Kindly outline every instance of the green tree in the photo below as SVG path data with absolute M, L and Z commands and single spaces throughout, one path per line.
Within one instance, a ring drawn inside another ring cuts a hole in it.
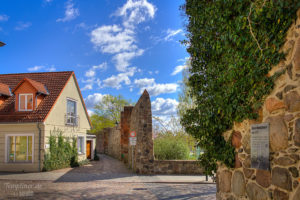
M 194 105 L 183 112 L 181 122 L 187 132 L 197 138 L 200 145 L 206 152 L 200 156 L 200 161 L 206 173 L 210 174 L 217 169 L 217 161 L 230 167 L 234 165 L 235 150 L 231 145 L 230 141 L 225 141 L 222 134 L 233 127 L 233 122 L 240 122 L 246 119 L 254 119 L 258 116 L 257 112 L 263 103 L 264 98 L 271 92 L 274 86 L 274 81 L 283 71 L 273 74 L 268 74 L 272 68 L 284 59 L 285 55 L 280 49 L 285 41 L 287 31 L 296 17 L 296 12 L 300 5 L 299 0 L 245 0 L 241 1 L 231 0 L 187 0 L 182 7 L 188 20 L 187 29 L 187 41 L 184 41 L 191 58 L 191 66 L 187 83 L 189 90 L 188 94 L 193 101 Z
M 168 160 L 173 159 L 179 159 L 183 160 L 190 159 L 189 156 L 190 152 L 195 152 L 196 139 L 192 136 L 186 133 L 180 123 L 179 118 L 172 116 L 167 122 L 159 118 L 154 116 L 153 119 L 159 124 L 154 125 L 154 153 L 156 158 L 161 160 L 166 159 Z
M 179 98 L 178 111 L 178 115 L 181 117 L 183 117 L 185 113 L 188 109 L 193 108 L 195 105 L 192 97 L 191 96 L 191 89 L 188 84 L 188 82 L 190 75 L 191 63 L 189 58 L 185 63 L 187 67 L 183 69 L 182 74 L 182 82 L 180 86 L 181 87 L 181 91 L 179 93 Z
M 93 127 L 93 128 L 90 133 L 96 133 L 103 129 L 104 128 L 113 127 L 117 124 L 115 123 L 120 123 L 120 117 L 121 113 L 123 110 L 124 106 L 126 106 L 130 105 L 130 99 L 129 101 L 125 99 L 124 98 L 124 97 L 120 95 L 116 96 L 109 95 L 105 95 L 101 101 L 97 104 L 94 107 L 94 112 L 91 116 L 91 120 Z

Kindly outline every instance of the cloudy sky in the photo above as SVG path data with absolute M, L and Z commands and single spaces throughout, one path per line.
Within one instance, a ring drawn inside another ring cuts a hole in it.
M 54 71 L 75 71 L 80 86 L 88 108 L 91 112 L 93 107 L 105 94 L 122 95 L 126 98 L 136 102 L 143 90 L 147 89 L 151 97 L 153 114 L 161 116 L 167 116 L 176 114 L 176 107 L 178 103 L 178 94 L 182 77 L 181 72 L 185 65 L 185 60 L 188 56 L 186 49 L 179 41 L 185 39 L 184 20 L 178 6 L 183 4 L 185 0 L 87 0 L 83 1 L 75 0 L 37 0 L 33 1 L 11 0 L 1 0 L 0 15 L 0 41 L 5 42 L 7 46 L 0 48 L 1 74 L 12 73 Z

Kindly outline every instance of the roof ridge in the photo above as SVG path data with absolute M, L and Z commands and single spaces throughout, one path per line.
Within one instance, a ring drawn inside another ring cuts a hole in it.
M 53 72 L 37 72 L 23 73 L 12 73 L 4 74 L 0 74 L 0 76 L 3 75 L 13 75 L 28 74 L 39 74 L 54 73 L 64 73 L 68 72 L 72 73 L 75 71 L 57 71 Z

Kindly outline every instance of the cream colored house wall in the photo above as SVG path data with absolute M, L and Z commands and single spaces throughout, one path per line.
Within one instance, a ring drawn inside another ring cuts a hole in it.
M 40 170 L 39 169 L 39 131 L 37 125 L 37 123 L 25 123 L 21 124 L 15 123 L 13 124 L 0 124 L 0 171 L 8 171 L 12 172 L 16 171 L 23 172 L 21 171 L 27 172 L 31 172 Z M 6 136 L 10 134 L 21 134 L 19 135 L 26 134 L 33 134 L 34 136 L 33 141 L 34 139 L 34 146 L 33 163 L 7 163 L 6 154 L 7 156 Z M 44 125 L 40 124 L 41 130 L 43 130 L 43 126 Z M 42 138 L 43 138 L 43 131 L 41 131 Z M 44 145 L 42 140 L 41 141 L 41 145 Z M 42 153 L 41 158 L 44 157 Z
M 73 136 L 84 136 L 86 142 L 86 135 L 87 131 L 91 128 L 87 117 L 84 108 L 83 103 L 80 98 L 79 89 L 76 85 L 74 76 L 72 76 L 63 90 L 61 94 L 56 103 L 50 112 L 45 122 L 44 123 L 16 123 L 0 124 L 0 171 L 21 172 L 34 172 L 39 171 L 39 133 L 38 124 L 41 130 L 41 163 L 40 167 L 43 168 L 44 153 L 46 145 L 51 132 L 56 128 L 62 130 L 64 135 L 68 137 Z M 34 156 L 33 163 L 7 163 L 6 160 L 7 149 L 6 144 L 6 136 L 9 134 L 34 134 Z M 65 126 L 65 115 L 67 111 L 67 98 L 74 99 L 77 103 L 77 114 L 80 118 L 79 127 Z M 79 155 L 79 160 L 86 159 L 86 154 L 81 154 L 83 155 Z
M 81 90 L 77 86 L 75 82 L 75 78 L 76 77 L 72 76 L 63 90 L 60 96 L 51 111 L 45 122 L 45 144 L 48 144 L 48 140 L 51 132 L 55 129 L 59 129 L 63 131 L 64 136 L 68 137 L 79 136 L 84 136 L 86 140 L 86 135 L 87 131 L 91 128 L 89 124 L 88 118 L 85 111 L 83 102 L 81 100 L 79 92 Z M 65 125 L 65 115 L 67 111 L 67 99 L 76 100 L 77 110 L 77 114 L 79 117 L 79 125 L 76 127 Z M 79 160 L 86 159 L 86 155 L 79 155 Z M 45 145 L 42 147 L 45 148 Z

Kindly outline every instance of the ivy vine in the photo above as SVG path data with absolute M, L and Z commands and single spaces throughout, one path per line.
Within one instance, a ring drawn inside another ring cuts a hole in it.
M 222 134 L 232 128 L 234 122 L 240 122 L 246 119 L 256 119 L 258 110 L 263 105 L 263 98 L 271 92 L 278 74 L 271 76 L 267 75 L 271 68 L 279 63 L 286 56 L 279 50 L 285 41 L 287 32 L 292 23 L 295 22 L 297 9 L 300 5 L 299 0 L 257 0 L 253 1 L 247 0 L 187 0 L 182 7 L 188 19 L 187 30 L 188 31 L 186 44 L 191 58 L 190 76 L 188 82 L 191 97 L 195 105 L 184 112 L 181 122 L 187 132 L 197 138 L 201 147 L 205 149 L 205 153 L 201 155 L 199 159 L 207 174 L 211 174 L 217 170 L 217 161 L 230 167 L 234 166 L 235 151 L 230 141 L 225 141 Z

